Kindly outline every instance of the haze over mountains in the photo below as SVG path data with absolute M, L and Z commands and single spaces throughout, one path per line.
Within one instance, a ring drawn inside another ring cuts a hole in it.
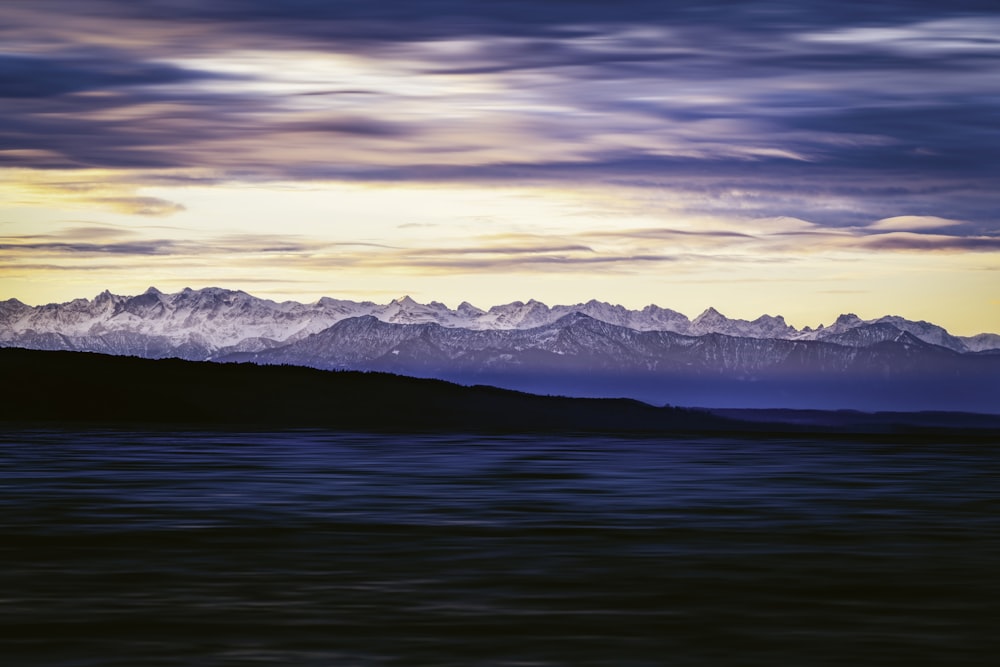
M 420 304 L 406 296 L 383 305 L 325 298 L 311 304 L 263 300 L 240 291 L 210 288 L 166 294 L 152 287 L 138 296 L 118 296 L 106 291 L 94 298 L 33 307 L 12 299 L 0 303 L 0 346 L 52 350 L 77 350 L 143 357 L 301 365 L 324 369 L 377 370 L 548 393 L 584 396 L 627 396 L 655 403 L 720 407 L 778 407 L 913 410 L 938 408 L 1000 413 L 1000 335 L 954 336 L 938 325 L 891 316 L 865 321 L 853 315 L 841 315 L 832 325 L 797 330 L 779 316 L 764 315 L 752 321 L 730 319 L 710 308 L 694 319 L 657 305 L 635 310 L 596 301 L 551 307 L 536 301 L 516 302 L 483 310 L 464 302 L 455 310 L 435 302 Z

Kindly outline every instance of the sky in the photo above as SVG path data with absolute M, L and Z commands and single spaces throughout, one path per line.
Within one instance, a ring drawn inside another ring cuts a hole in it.
M 217 285 L 271 298 L 310 301 L 325 296 L 382 302 L 401 296 L 482 307 L 534 298 L 553 304 L 597 299 L 636 308 L 653 303 L 694 316 L 711 305 L 732 318 L 781 313 L 793 326 L 824 324 L 849 311 L 868 319 L 890 314 L 936 322 L 961 335 L 1000 331 L 1000 5 L 994 1 L 880 2 L 842 0 L 700 1 L 238 0 L 4 0 L 0 5 L 0 297 L 38 304 L 93 296 L 105 289 L 121 294 Z

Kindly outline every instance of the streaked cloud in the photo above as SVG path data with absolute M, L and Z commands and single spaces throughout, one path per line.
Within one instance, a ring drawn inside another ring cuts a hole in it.
M 885 229 L 859 228 L 831 229 L 793 218 L 747 221 L 754 234 L 717 230 L 681 230 L 664 228 L 596 229 L 558 234 L 505 233 L 469 236 L 461 241 L 432 245 L 421 239 L 391 243 L 319 240 L 308 236 L 252 233 L 205 235 L 196 239 L 175 236 L 137 238 L 134 230 L 97 226 L 63 228 L 47 234 L 0 237 L 0 247 L 10 271 L 61 258 L 101 257 L 114 258 L 138 269 L 147 257 L 170 264 L 212 261 L 222 276 L 234 268 L 262 266 L 317 277 L 333 268 L 406 274 L 462 275 L 475 274 L 491 275 L 512 271 L 535 276 L 579 271 L 590 265 L 613 271 L 641 272 L 654 263 L 724 272 L 737 266 L 813 262 L 820 256 L 827 263 L 863 260 L 864 253 L 1000 253 L 1000 236 L 967 236 L 889 229 L 902 223 L 893 220 Z
M 794 266 L 796 281 L 840 280 L 839 267 L 854 262 L 893 268 L 890 284 L 923 257 L 978 294 L 988 289 L 959 256 L 973 253 L 992 272 L 1000 226 L 1000 12 L 994 2 L 896 3 L 695 0 L 600 3 L 349 1 L 38 0 L 0 5 L 0 100 L 0 212 L 4 273 L 58 265 L 115 267 L 106 275 L 119 279 L 145 262 L 172 276 L 191 271 L 245 281 L 256 274 L 262 284 L 305 284 L 341 267 L 360 287 L 383 291 L 385 276 L 471 276 L 470 289 L 517 274 L 534 286 L 605 274 L 710 280 L 703 274 L 733 268 L 732 289 L 756 280 L 777 284 L 779 268 Z M 90 218 L 92 223 L 68 226 L 64 220 Z M 310 194 L 278 196 L 299 187 Z
M 924 251 L 965 252 L 971 251 L 978 252 L 1000 252 L 1000 236 L 983 237 L 953 236 L 934 234 L 921 234 L 906 232 L 893 232 L 864 238 L 863 247 L 879 250 Z
M 436 2 L 418 9 L 389 2 L 376 11 L 341 3 L 291 3 L 276 10 L 251 2 L 196 10 L 184 3 L 163 2 L 140 12 L 128 2 L 42 3 L 12 13 L 11 36 L 15 45 L 33 33 L 62 39 L 56 52 L 29 41 L 25 53 L 6 56 L 5 89 L 29 98 L 7 112 L 8 163 L 21 165 L 174 168 L 186 165 L 273 178 L 411 180 L 626 179 L 657 174 L 720 190 L 736 173 L 746 190 L 787 209 L 775 185 L 785 182 L 805 198 L 829 187 L 868 210 L 869 219 L 893 215 L 851 188 L 860 171 L 870 174 L 866 188 L 887 187 L 920 173 L 907 187 L 912 201 L 932 186 L 960 182 L 996 163 L 994 45 L 989 36 L 1000 21 L 991 13 L 971 17 L 958 6 L 934 10 L 918 5 L 906 13 L 854 6 L 825 15 L 815 3 L 722 3 L 710 21 L 692 4 L 629 2 L 611 11 L 592 6 L 476 5 Z M 130 29 L 145 40 L 94 44 L 94 34 L 72 29 L 71 18 Z M 809 219 L 809 210 L 783 211 Z M 67 22 L 51 19 L 57 9 Z
M 868 226 L 868 230 L 905 231 L 931 230 L 962 225 L 962 221 L 932 216 L 919 216 L 907 215 L 881 219 Z
M 70 209 L 89 208 L 140 216 L 167 216 L 186 210 L 183 204 L 158 197 L 143 195 L 138 192 L 142 185 L 128 182 L 133 179 L 121 172 L 109 170 L 35 170 L 20 168 L 0 172 L 0 194 L 9 202 L 27 206 L 58 206 Z

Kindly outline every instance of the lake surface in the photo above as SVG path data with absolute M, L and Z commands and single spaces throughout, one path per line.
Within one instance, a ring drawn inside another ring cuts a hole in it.
M 0 662 L 7 666 L 356 665 L 945 665 L 996 664 L 1000 633 L 1000 445 L 937 444 L 582 437 L 386 436 L 307 431 L 274 433 L 67 431 L 17 430 L 0 434 Z

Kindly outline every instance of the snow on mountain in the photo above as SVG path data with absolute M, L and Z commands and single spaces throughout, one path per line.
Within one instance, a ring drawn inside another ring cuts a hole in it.
M 671 331 L 679 333 L 687 332 L 691 322 L 688 317 L 678 312 L 655 305 L 648 305 L 634 315 L 634 321 L 630 323 L 630 327 L 640 330 L 652 330 Z
M 287 340 L 315 333 L 342 319 L 366 314 L 375 306 L 326 299 L 310 306 L 291 301 L 280 303 L 254 297 L 244 292 L 212 288 L 198 290 L 186 289 L 174 294 L 165 294 L 152 287 L 139 296 L 118 296 L 105 291 L 92 300 L 78 299 L 62 304 L 49 304 L 35 308 L 11 306 L 0 312 L 3 340 L 12 341 L 40 334 L 55 333 L 70 337 L 100 337 L 108 334 L 123 333 L 165 338 L 177 345 L 195 345 L 214 350 L 255 338 Z
M 886 341 L 895 341 L 907 332 L 891 324 L 882 322 L 868 323 L 860 322 L 856 326 L 842 327 L 832 326 L 818 333 L 812 340 L 827 342 L 852 347 L 865 347 Z
M 404 324 L 414 324 L 434 322 L 446 326 L 461 326 L 475 317 L 474 311 L 467 308 L 461 313 L 451 310 L 445 305 L 439 302 L 433 301 L 428 304 L 420 304 L 407 295 L 394 300 L 385 306 L 377 307 L 371 311 L 372 315 L 384 322 Z
M 152 358 L 177 357 L 193 360 L 234 361 L 390 372 L 512 388 L 530 392 L 585 396 L 626 396 L 660 404 L 896 409 L 1000 410 L 1000 334 L 960 338 L 933 324 L 889 316 L 869 321 L 846 313 L 829 326 L 797 331 L 780 317 L 764 315 L 754 320 L 729 319 L 711 307 L 692 321 L 680 313 L 652 305 L 637 311 L 597 301 L 551 307 L 538 301 L 516 302 L 483 310 L 465 302 L 453 310 L 435 301 L 425 305 L 405 296 L 384 305 L 325 298 L 310 304 L 261 300 L 244 292 L 212 288 L 166 294 L 153 288 L 137 296 L 118 296 L 105 291 L 93 298 L 33 307 L 12 299 L 0 303 L 0 346 L 87 351 Z
M 436 323 L 404 324 L 384 322 L 372 316 L 344 320 L 323 331 L 290 344 L 256 352 L 231 354 L 218 360 L 313 366 L 318 368 L 381 371 L 472 381 L 485 376 L 508 378 L 522 376 L 577 377 L 580 385 L 600 385 L 605 374 L 641 378 L 722 378 L 749 382 L 786 378 L 794 382 L 809 377 L 840 378 L 864 383 L 871 377 L 900 377 L 911 374 L 962 376 L 976 363 L 972 358 L 920 340 L 905 331 L 866 347 L 829 342 L 741 337 L 715 333 L 695 336 L 662 331 L 639 331 L 598 320 L 579 312 L 542 326 L 526 329 L 498 329 L 476 330 L 442 326 Z M 890 324 L 873 325 L 890 329 Z
M 796 329 L 786 324 L 783 317 L 777 316 L 763 315 L 752 321 L 737 319 L 729 319 L 715 309 L 710 307 L 692 321 L 685 333 L 692 335 L 703 335 L 713 333 L 717 333 L 725 335 L 755 338 L 772 338 L 787 339 L 798 333 Z
M 923 321 L 910 321 L 898 316 L 886 316 L 865 322 L 852 313 L 839 317 L 833 325 L 812 332 L 801 337 L 816 340 L 822 340 L 850 345 L 869 345 L 882 340 L 895 340 L 901 332 L 905 332 L 924 342 L 950 349 L 957 352 L 966 352 L 970 349 L 963 340 L 950 334 L 942 327 Z
M 521 329 L 532 328 L 550 323 L 558 319 L 559 315 L 552 312 L 550 308 L 545 304 L 532 299 L 525 303 L 517 301 L 504 305 L 493 306 L 484 314 L 476 318 L 476 329 L 486 328 L 491 329 Z
M 443 304 L 433 301 L 428 304 L 421 304 L 406 296 L 393 300 L 388 305 L 371 308 L 367 313 L 384 322 L 406 324 L 435 323 L 445 327 L 455 327 L 476 330 L 509 330 L 534 328 L 551 324 L 568 315 L 579 312 L 598 320 L 641 331 L 661 330 L 682 333 L 687 331 L 690 323 L 687 317 L 674 311 L 651 305 L 637 311 L 595 300 L 577 304 L 549 306 L 534 299 L 524 302 L 520 301 L 494 306 L 485 311 L 465 301 L 454 311 Z
M 801 340 L 819 340 L 826 336 L 838 335 L 857 327 L 863 326 L 867 323 L 852 312 L 847 314 L 841 314 L 831 325 L 820 325 L 814 330 L 808 328 L 798 333 L 795 337 Z
M 977 352 L 996 351 L 1000 350 L 1000 335 L 991 333 L 983 333 L 969 337 L 959 337 L 960 339 L 970 352 Z
M 352 368 L 404 372 L 490 369 L 520 367 L 540 370 L 554 366 L 582 369 L 635 369 L 650 370 L 667 361 L 663 351 L 690 348 L 696 339 L 669 332 L 641 332 L 601 321 L 580 313 L 574 313 L 538 327 L 476 330 L 442 326 L 436 323 L 402 324 L 385 322 L 371 316 L 341 321 L 326 330 L 285 346 L 252 354 L 231 355 L 223 360 L 279 364 L 291 363 L 327 368 Z
M 254 353 L 301 341 L 347 319 L 370 317 L 389 324 L 437 326 L 478 332 L 517 331 L 547 327 L 579 313 L 595 321 L 638 332 L 666 332 L 696 337 L 716 334 L 747 339 L 820 341 L 855 347 L 896 340 L 905 332 L 924 342 L 962 353 L 1000 350 L 1000 334 L 984 334 L 965 338 L 953 336 L 938 325 L 891 316 L 866 321 L 852 314 L 841 315 L 832 325 L 799 331 L 787 324 L 781 316 L 763 315 L 754 320 L 731 319 L 710 307 L 693 320 L 675 311 L 650 304 L 639 311 L 595 300 L 577 304 L 549 306 L 536 300 L 517 301 L 483 310 L 465 301 L 454 310 L 437 301 L 422 305 L 407 295 L 383 305 L 324 297 L 311 304 L 289 301 L 279 302 L 258 298 L 241 291 L 217 288 L 189 289 L 168 295 L 153 287 L 136 296 L 121 296 L 105 291 L 93 298 L 32 307 L 13 299 L 0 302 L 0 345 L 64 349 L 85 349 L 146 356 L 168 356 L 181 353 L 190 358 L 216 357 L 234 353 Z
M 958 337 L 950 335 L 944 328 L 924 321 L 910 321 L 898 316 L 884 316 L 875 322 L 890 324 L 901 330 L 909 333 L 923 341 L 961 352 L 967 351 L 967 346 Z
M 8 324 L 18 318 L 26 312 L 31 310 L 31 306 L 25 304 L 14 297 L 5 301 L 0 301 L 0 324 Z
M 456 313 L 468 320 L 472 320 L 485 314 L 485 311 L 482 310 L 465 301 L 463 301 L 456 310 Z

